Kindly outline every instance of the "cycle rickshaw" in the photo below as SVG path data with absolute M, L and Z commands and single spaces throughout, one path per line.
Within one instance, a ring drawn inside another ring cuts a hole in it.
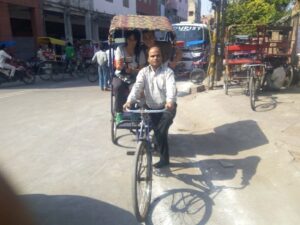
M 38 37 L 37 41 L 39 46 L 38 55 L 39 61 L 36 66 L 36 74 L 39 75 L 42 80 L 60 80 L 60 76 L 59 73 L 65 70 L 65 63 L 63 59 L 63 55 L 65 46 L 66 44 L 64 40 L 62 40 L 50 37 Z
M 225 94 L 227 95 L 230 88 L 237 85 L 243 87 L 245 94 L 250 96 L 250 104 L 252 109 L 255 110 L 255 103 L 257 100 L 257 94 L 260 89 L 264 79 L 265 69 L 265 65 L 262 60 L 261 53 L 261 44 L 258 39 L 256 33 L 256 25 L 233 25 L 228 28 L 227 33 L 227 44 L 225 48 L 225 63 L 224 86 Z M 249 28 L 248 31 L 250 33 L 239 34 L 239 32 L 246 32 L 244 28 Z
M 266 74 L 263 86 L 264 84 L 272 88 L 272 75 L 275 69 L 281 67 L 283 71 L 282 78 L 282 87 L 286 88 L 290 87 L 294 79 L 294 67 L 292 57 L 292 44 L 295 42 L 292 40 L 293 32 L 293 28 L 290 26 L 271 26 L 261 25 L 257 27 L 257 31 L 259 42 L 260 42 L 262 59 L 266 66 Z
M 148 113 L 159 113 L 164 111 L 162 110 L 151 111 L 143 109 L 139 109 L 123 113 L 123 120 L 119 123 L 116 122 L 114 103 L 115 99 L 113 90 L 111 93 L 111 135 L 112 141 L 115 145 L 117 142 L 117 130 L 122 129 L 126 129 L 137 135 L 137 143 L 135 166 L 133 180 L 133 206 L 135 215 L 138 221 L 142 222 L 146 219 L 151 199 L 152 179 L 152 161 L 151 146 L 153 146 L 152 138 L 150 137 L 151 125 Z M 111 79 L 115 76 L 114 71 L 114 51 L 117 46 L 125 42 L 123 37 L 125 32 L 134 30 L 140 32 L 141 36 L 143 31 L 153 31 L 156 33 L 160 33 L 160 38 L 163 34 L 164 40 L 160 40 L 156 43 L 163 42 L 168 43 L 171 47 L 175 45 L 175 33 L 173 32 L 172 25 L 166 17 L 158 16 L 151 16 L 129 15 L 127 16 L 116 16 L 112 19 L 109 32 L 109 62 L 110 66 L 109 71 Z M 112 86 L 112 91 L 113 89 L 113 82 L 111 82 Z M 138 115 L 138 118 L 132 115 Z

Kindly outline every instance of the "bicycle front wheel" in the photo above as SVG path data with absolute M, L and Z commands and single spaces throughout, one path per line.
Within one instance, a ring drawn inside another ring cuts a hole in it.
M 145 221 L 147 216 L 151 200 L 152 182 L 152 157 L 151 152 L 148 145 L 146 141 L 139 141 L 137 147 L 135 165 L 133 180 L 133 206 L 135 215 L 138 221 L 141 222 Z
M 259 79 L 252 76 L 250 77 L 249 86 L 249 90 L 250 100 L 251 108 L 254 112 L 256 110 L 256 106 L 255 104 L 257 100 L 258 102 L 258 94 L 260 85 L 259 84 Z

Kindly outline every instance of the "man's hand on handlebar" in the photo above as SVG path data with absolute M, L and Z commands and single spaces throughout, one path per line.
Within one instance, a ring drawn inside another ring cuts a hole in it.
M 123 110 L 126 111 L 131 108 L 131 102 L 126 102 L 123 106 Z
M 174 109 L 174 104 L 172 102 L 168 102 L 165 104 L 165 108 L 170 111 Z

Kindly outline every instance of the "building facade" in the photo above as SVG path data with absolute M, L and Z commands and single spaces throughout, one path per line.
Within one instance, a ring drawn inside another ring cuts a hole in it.
M 0 42 L 8 43 L 13 41 L 15 43 L 13 49 L 16 56 L 21 58 L 25 58 L 30 57 L 26 54 L 36 46 L 36 37 L 43 35 L 43 27 L 41 11 L 41 7 L 40 0 L 0 0 Z
M 186 21 L 187 19 L 188 4 L 188 0 L 178 0 L 180 1 L 174 0 L 167 0 L 165 3 L 165 16 L 167 16 L 172 23 L 176 23 L 182 21 Z
M 158 0 L 137 0 L 136 3 L 136 13 L 139 15 L 161 15 L 159 14 L 158 13 Z
M 188 0 L 188 21 L 191 22 L 196 23 L 200 23 L 201 21 L 201 0 Z

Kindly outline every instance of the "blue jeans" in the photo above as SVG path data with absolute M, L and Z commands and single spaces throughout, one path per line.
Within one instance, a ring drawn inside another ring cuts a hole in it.
M 103 91 L 104 88 L 108 88 L 107 85 L 107 77 L 108 69 L 106 64 L 104 65 L 98 65 L 98 69 L 99 81 L 99 85 Z

